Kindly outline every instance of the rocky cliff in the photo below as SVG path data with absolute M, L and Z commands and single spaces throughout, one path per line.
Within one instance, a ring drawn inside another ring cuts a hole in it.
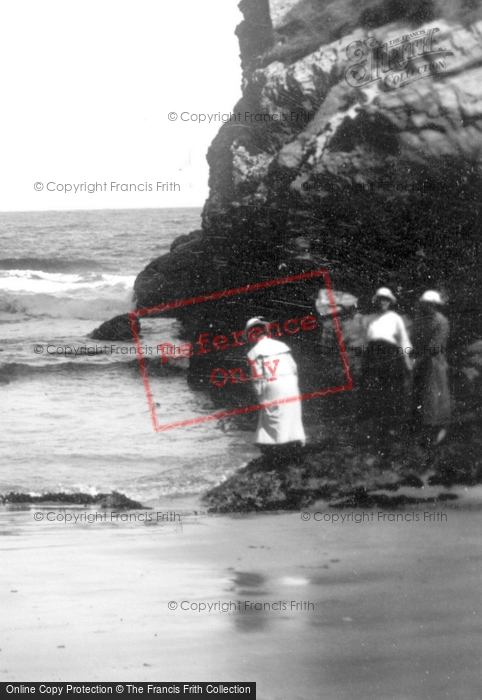
M 388 0 L 384 2 L 345 0 L 241 0 L 244 20 L 238 28 L 243 72 L 243 95 L 208 151 L 210 195 L 204 207 L 202 229 L 174 241 L 170 254 L 154 260 L 138 277 L 135 286 L 138 308 L 146 307 L 319 267 L 327 267 L 336 288 L 357 295 L 362 306 L 380 284 L 391 286 L 407 311 L 423 290 L 436 287 L 446 295 L 452 327 L 455 392 L 477 405 L 481 393 L 482 329 L 480 278 L 480 247 L 482 132 L 482 12 L 480 0 Z M 195 309 L 185 312 L 183 321 L 200 325 Z

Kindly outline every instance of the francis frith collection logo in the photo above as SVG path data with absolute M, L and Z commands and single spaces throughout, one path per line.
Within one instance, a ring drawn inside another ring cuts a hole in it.
M 423 29 L 398 37 L 384 43 L 371 36 L 363 41 L 352 42 L 346 49 L 348 59 L 351 63 L 345 74 L 346 82 L 352 87 L 363 87 L 371 83 L 379 81 L 381 90 L 393 90 L 404 86 L 416 80 L 443 72 L 446 67 L 446 57 L 455 55 L 452 52 L 438 46 L 436 34 L 440 31 L 439 28 Z

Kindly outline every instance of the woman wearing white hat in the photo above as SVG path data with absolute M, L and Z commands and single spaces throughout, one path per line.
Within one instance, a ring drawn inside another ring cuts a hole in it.
M 280 401 L 280 403 L 264 407 L 260 410 L 255 442 L 270 459 L 295 457 L 302 453 L 300 449 L 306 441 L 302 420 L 301 400 L 295 400 L 299 395 L 299 388 L 296 363 L 293 358 L 289 347 L 284 343 L 269 337 L 268 324 L 264 319 L 255 316 L 246 323 L 245 334 L 252 347 L 248 354 L 248 360 L 252 369 L 252 384 L 260 404 Z
M 451 415 L 451 406 L 448 379 L 448 365 L 446 357 L 448 340 L 450 327 L 447 319 L 440 311 L 443 301 L 440 294 L 433 290 L 427 290 L 420 298 L 418 306 L 418 313 L 414 323 L 415 369 L 414 373 L 413 392 L 414 416 L 417 427 L 434 433 L 434 436 L 427 436 L 437 444 L 443 440 L 446 434 Z
M 398 425 L 403 421 L 409 403 L 406 399 L 405 380 L 407 372 L 412 369 L 411 353 L 413 349 L 403 319 L 390 308 L 396 303 L 396 297 L 386 286 L 377 290 L 372 300 L 378 310 L 376 316 L 370 320 L 367 330 L 368 345 L 364 354 L 361 387 L 362 391 L 364 416 L 376 419 L 375 427 L 380 438 L 385 437 Z

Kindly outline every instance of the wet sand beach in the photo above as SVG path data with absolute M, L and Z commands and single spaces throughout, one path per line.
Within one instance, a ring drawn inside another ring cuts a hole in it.
M 0 678 L 4 681 L 257 681 L 258 698 L 266 700 L 355 700 L 477 699 L 481 697 L 480 660 L 482 548 L 480 541 L 480 498 L 459 505 L 442 505 L 393 511 L 332 510 L 320 503 L 306 510 L 310 518 L 303 521 L 300 513 L 237 516 L 183 515 L 172 522 L 48 522 L 47 515 L 91 513 L 96 511 L 44 506 L 29 510 L 2 509 L 0 516 L 1 552 L 1 625 Z M 34 512 L 43 512 L 43 521 L 34 521 Z M 366 513 L 365 521 L 356 522 L 355 514 Z M 176 510 L 156 507 L 151 513 Z M 168 609 L 171 600 L 178 609 Z M 199 610 L 202 603 L 212 609 Z

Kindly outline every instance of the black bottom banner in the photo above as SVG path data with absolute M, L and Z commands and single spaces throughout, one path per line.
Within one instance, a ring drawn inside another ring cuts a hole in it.
M 28 698 L 55 698 L 65 696 L 94 695 L 109 695 L 115 697 L 121 697 L 147 695 L 157 697 L 161 695 L 174 696 L 178 698 L 192 698 L 195 694 L 198 700 L 222 696 L 245 695 L 252 699 L 256 699 L 256 682 L 245 683 L 231 682 L 210 682 L 190 683 L 176 682 L 104 683 L 100 682 L 92 683 L 68 683 L 64 682 L 48 683 L 27 682 L 23 683 L 2 683 L 0 685 L 0 692 L 4 697 L 13 696 Z

